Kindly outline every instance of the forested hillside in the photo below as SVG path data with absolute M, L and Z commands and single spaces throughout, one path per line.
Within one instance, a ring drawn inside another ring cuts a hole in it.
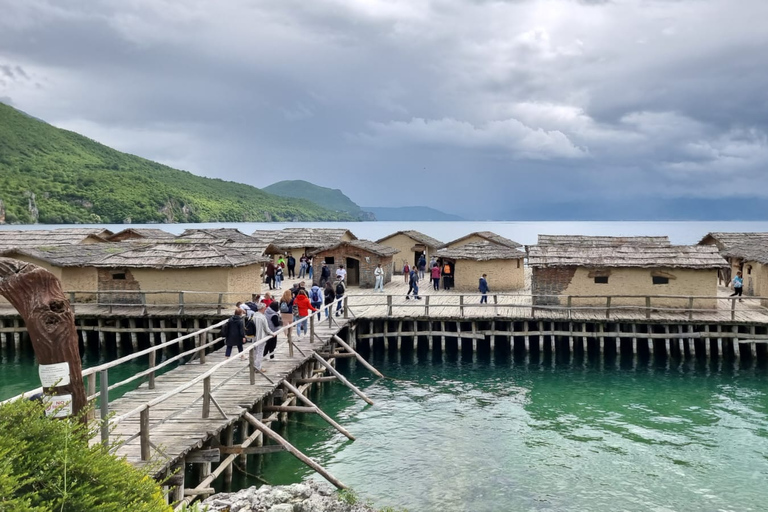
M 374 216 L 368 212 L 364 211 L 339 189 L 333 189 L 316 185 L 312 183 L 302 180 L 288 180 L 275 183 L 264 188 L 262 190 L 269 193 L 285 197 L 306 199 L 313 202 L 318 205 L 330 210 L 342 212 L 346 212 L 353 215 L 360 220 L 377 220 Z
M 119 152 L 75 133 L 56 128 L 0 103 L 0 223 L 122 223 L 244 221 L 319 221 L 356 220 L 357 216 L 344 212 L 325 209 L 311 202 L 274 196 L 248 185 L 201 177 L 138 157 Z

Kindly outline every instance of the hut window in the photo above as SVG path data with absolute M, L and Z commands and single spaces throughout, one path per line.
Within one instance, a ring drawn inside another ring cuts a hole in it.
M 115 280 L 126 280 L 126 275 L 123 271 L 122 273 L 113 273 L 112 275 L 112 279 Z
M 655 285 L 668 284 L 669 282 L 669 278 L 667 277 L 654 275 L 653 277 L 652 275 L 652 283 Z
M 519 270 L 520 266 L 521 260 L 520 259 L 516 260 L 517 262 L 517 267 Z
M 325 263 L 328 265 L 334 265 L 335 261 L 333 256 L 326 256 L 324 259 L 324 263 Z
M 594 279 L 594 283 L 599 284 L 608 284 L 608 276 L 595 276 Z
M 753 266 L 749 265 L 747 267 L 747 274 L 750 275 L 751 275 L 752 267 Z

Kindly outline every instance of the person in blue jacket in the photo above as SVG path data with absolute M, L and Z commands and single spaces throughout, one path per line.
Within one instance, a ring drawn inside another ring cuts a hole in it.
M 479 281 L 479 290 L 481 294 L 480 303 L 483 304 L 483 303 L 487 304 L 487 300 L 488 298 L 487 294 L 490 290 L 487 280 L 487 274 L 483 274 Z

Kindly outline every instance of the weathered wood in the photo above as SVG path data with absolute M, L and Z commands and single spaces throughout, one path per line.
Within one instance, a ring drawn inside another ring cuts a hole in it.
M 373 405 L 373 401 L 368 398 L 365 394 L 352 384 L 331 365 L 316 353 L 312 355 L 318 360 L 318 362 L 334 375 L 343 383 L 370 405 Z
M 286 451 L 285 447 L 281 445 L 265 445 L 261 446 L 242 448 L 241 446 L 223 447 L 223 446 L 218 449 L 222 454 L 256 455 L 274 453 Z
M 299 413 L 316 413 L 318 412 L 316 407 L 299 406 L 291 405 L 287 406 L 277 405 L 267 405 L 263 406 L 263 412 Z
M 330 417 L 300 391 L 288 381 L 283 381 L 283 386 L 294 394 L 297 399 L 311 408 L 327 422 L 335 428 L 341 433 L 351 440 L 355 440 L 355 437 Z
M 86 406 L 86 400 L 74 313 L 63 292 L 60 281 L 49 271 L 33 264 L 8 258 L 0 258 L 0 295 L 4 296 L 19 313 L 24 320 L 38 362 L 41 366 L 67 362 L 69 373 L 69 384 L 43 391 L 47 394 L 72 396 L 72 412 L 76 417 Z
M 196 450 L 187 454 L 186 457 L 186 463 L 202 463 L 219 462 L 221 453 L 220 448 L 214 449 L 206 449 Z
M 254 417 L 249 412 L 244 415 L 255 428 L 278 443 L 286 448 L 290 453 L 310 467 L 339 489 L 347 489 L 347 487 L 316 462 L 302 453 L 282 437 Z
M 356 358 L 363 366 L 376 375 L 381 378 L 384 378 L 384 375 L 382 374 L 374 367 L 369 363 L 361 356 L 348 344 L 337 335 L 333 335 L 332 338 L 335 341 L 345 349 L 354 355 Z
M 150 459 L 150 438 L 149 415 L 149 409 L 143 409 L 140 414 L 140 438 L 141 460 L 146 461 Z

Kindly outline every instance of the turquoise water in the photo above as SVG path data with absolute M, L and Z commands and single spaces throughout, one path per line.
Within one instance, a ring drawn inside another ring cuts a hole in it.
M 432 361 L 430 354 L 401 358 L 384 354 L 373 361 L 390 379 L 376 380 L 354 363 L 347 372 L 377 404 L 368 407 L 340 384 L 325 385 L 315 397 L 323 408 L 358 438 L 353 443 L 312 415 L 294 416 L 282 430 L 283 435 L 348 485 L 380 507 L 394 506 L 416 511 L 481 511 L 554 510 L 560 511 L 667 510 L 756 511 L 768 508 L 768 371 L 763 367 L 736 368 L 727 364 L 626 361 L 623 367 L 614 361 L 558 364 L 517 361 L 462 359 Z M 271 484 L 291 483 L 313 473 L 285 452 L 254 459 L 248 470 Z

